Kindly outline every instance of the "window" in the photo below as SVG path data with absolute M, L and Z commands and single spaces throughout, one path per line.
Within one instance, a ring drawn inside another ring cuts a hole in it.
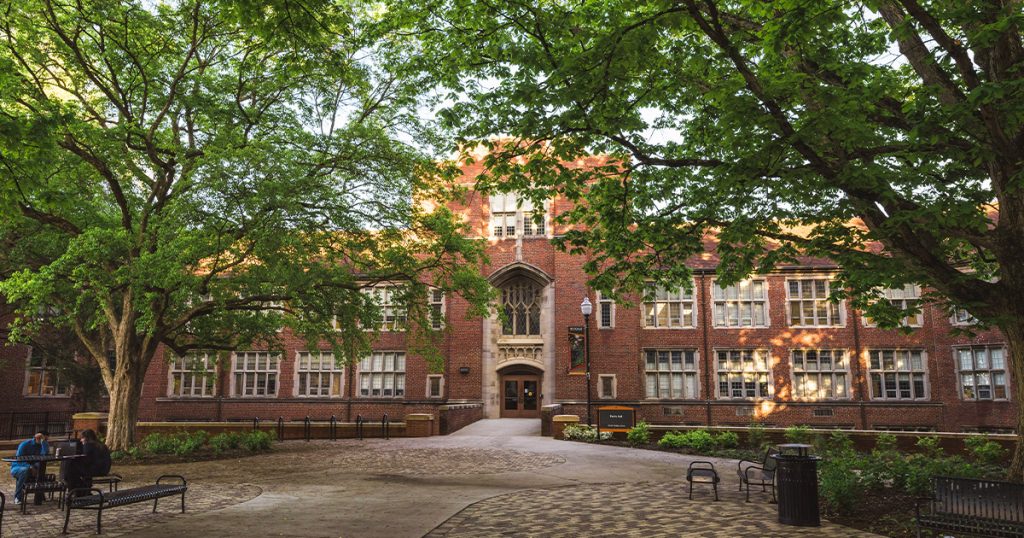
M 696 323 L 694 293 L 682 287 L 676 289 L 668 289 L 654 285 L 647 285 L 645 292 L 644 304 L 645 322 L 645 328 L 694 328 Z
M 813 279 L 793 279 L 787 281 L 788 318 L 790 326 L 807 326 L 811 327 L 830 326 L 840 326 L 842 322 L 839 303 L 829 301 L 832 283 L 827 279 L 821 278 Z
M 429 375 L 427 378 L 427 392 L 426 396 L 429 398 L 441 398 L 443 393 L 443 376 L 439 375 Z
M 605 297 L 599 292 L 597 293 L 598 301 L 598 324 L 599 328 L 614 328 L 615 316 L 615 303 L 612 299 Z
M 921 299 L 921 291 L 920 286 L 913 284 L 907 284 L 905 287 L 896 289 L 890 288 L 882 291 L 884 298 L 896 307 L 900 309 L 906 309 L 920 305 Z M 904 317 L 901 322 L 904 326 L 913 327 L 919 327 L 923 326 L 923 311 L 913 315 Z M 868 317 L 864 317 L 864 322 L 866 326 L 874 326 L 878 324 Z
M 872 399 L 903 400 L 927 398 L 927 378 L 924 352 L 917 350 L 870 350 L 870 373 L 872 392 Z
M 431 328 L 437 330 L 441 329 L 444 325 L 445 311 L 444 291 L 439 289 L 431 289 L 428 291 L 429 297 L 429 307 Z
M 542 236 L 546 234 L 544 218 L 539 216 L 538 221 L 533 220 L 537 215 L 547 213 L 542 209 L 535 208 L 530 200 L 518 197 L 515 193 L 505 193 L 490 196 L 490 207 L 492 236 L 496 238 L 524 236 Z
M 234 380 L 233 395 L 240 397 L 264 397 L 277 395 L 280 357 L 279 353 L 257 352 L 235 352 L 234 357 Z
M 768 327 L 767 300 L 767 285 L 765 280 L 746 280 L 724 288 L 720 287 L 717 283 L 713 286 L 714 312 L 714 327 Z
M 216 354 L 202 352 L 200 353 L 191 353 L 184 356 L 170 356 L 168 397 L 211 397 L 215 395 L 216 368 Z
M 740 399 L 767 398 L 771 396 L 771 387 L 769 355 L 767 350 L 716 350 L 717 359 L 719 399 Z
M 846 361 L 846 353 L 842 350 L 820 349 L 822 350 L 793 350 L 791 356 L 794 386 L 794 397 L 800 399 L 821 400 L 849 398 L 849 378 Z
M 960 326 L 973 325 L 977 323 L 977 319 L 972 315 L 966 309 L 957 307 L 953 309 L 950 321 L 952 325 Z
M 598 375 L 598 397 L 602 399 L 614 399 L 616 396 L 617 381 L 615 375 Z
M 404 330 L 407 320 L 407 311 L 405 307 L 400 304 L 401 294 L 401 288 L 394 286 L 381 285 L 366 289 L 363 292 L 368 293 L 372 296 L 375 303 L 380 309 L 381 319 L 381 330 L 388 331 L 395 331 Z
M 369 397 L 405 397 L 405 367 L 406 357 L 404 352 L 374 352 L 360 362 L 359 367 L 360 396 Z
M 692 350 L 645 350 L 646 397 L 664 399 L 696 399 L 699 393 L 697 375 L 696 352 Z
M 542 295 L 540 286 L 523 278 L 512 282 L 502 289 L 502 301 L 505 318 L 503 321 L 502 334 L 509 336 L 534 336 L 540 334 L 540 316 Z
M 312 351 L 314 352 L 301 351 L 297 353 L 296 367 L 297 379 L 296 396 L 303 397 L 340 397 L 342 393 L 343 368 L 336 364 L 333 352 Z
M 1007 380 L 1005 350 L 1002 346 L 989 346 L 984 347 L 960 348 L 956 349 L 957 363 L 960 373 L 961 395 L 964 400 L 980 400 L 1007 399 Z
M 56 396 L 60 397 L 69 395 L 70 389 L 67 381 L 63 379 L 54 358 L 34 353 L 30 350 L 28 360 L 28 365 L 26 369 L 26 396 L 32 396 L 49 397 Z

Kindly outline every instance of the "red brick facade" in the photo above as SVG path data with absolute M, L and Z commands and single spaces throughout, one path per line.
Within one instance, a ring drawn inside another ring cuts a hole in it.
M 538 237 L 492 237 L 488 197 L 471 193 L 465 207 L 457 207 L 477 236 L 488 240 L 490 263 L 480 271 L 496 280 L 521 273 L 544 286 L 539 357 L 527 367 L 543 377 L 540 405 L 562 403 L 564 413 L 586 416 L 586 377 L 570 371 L 569 327 L 583 325 L 579 302 L 587 295 L 596 304 L 590 327 L 594 403 L 635 406 L 641 418 L 653 423 L 744 425 L 755 419 L 774 425 L 806 424 L 819 427 L 886 428 L 918 428 L 945 431 L 1013 429 L 1016 409 L 1009 399 L 970 401 L 962 399 L 955 348 L 970 345 L 1002 345 L 1002 336 L 992 330 L 971 338 L 950 335 L 950 316 L 934 304 L 924 307 L 922 326 L 909 334 L 866 326 L 860 314 L 844 304 L 841 325 L 827 328 L 795 328 L 788 323 L 787 279 L 811 276 L 827 277 L 834 268 L 827 261 L 808 259 L 763 277 L 767 285 L 767 328 L 716 328 L 713 319 L 714 256 L 710 252 L 689 262 L 695 269 L 695 322 L 692 328 L 644 328 L 641 306 L 614 306 L 614 328 L 600 328 L 595 292 L 587 288 L 582 266 L 586 258 L 557 251 L 548 240 L 564 230 L 552 229 L 550 216 L 568 209 L 566 200 L 556 199 L 549 204 L 547 233 Z M 302 340 L 284 334 L 275 395 L 270 397 L 232 397 L 230 364 L 221 365 L 213 397 L 170 398 L 168 365 L 158 356 L 147 373 L 140 410 L 141 421 L 286 419 L 353 420 L 358 414 L 378 421 L 385 412 L 395 421 L 410 413 L 431 413 L 440 426 L 444 405 L 481 404 L 447 416 L 457 428 L 480 416 L 499 417 L 501 404 L 501 369 L 499 320 L 466 319 L 467 304 L 458 297 L 445 297 L 446 330 L 441 346 L 445 359 L 441 397 L 427 397 L 429 368 L 421 358 L 408 356 L 405 365 L 405 396 L 400 398 L 359 397 L 357 366 L 345 367 L 340 397 L 295 397 L 296 354 L 306 348 Z M 801 401 L 793 397 L 794 381 L 790 358 L 793 349 L 831 349 L 847 353 L 848 398 L 834 400 Z M 920 399 L 891 401 L 873 399 L 869 371 L 870 350 L 920 350 L 926 379 L 926 396 Z M 719 399 L 716 351 L 752 349 L 769 351 L 771 396 L 754 400 Z M 690 399 L 662 399 L 646 397 L 645 350 L 695 351 L 697 394 Z M 0 348 L 0 411 L 68 408 L 67 398 L 25 398 L 24 347 Z M 374 349 L 396 351 L 406 349 L 402 332 L 383 333 Z M 601 375 L 614 375 L 615 397 L 601 399 L 598 384 Z M 1017 380 L 1008 379 L 1010 399 Z M 479 171 L 471 168 L 466 176 L 471 178 Z

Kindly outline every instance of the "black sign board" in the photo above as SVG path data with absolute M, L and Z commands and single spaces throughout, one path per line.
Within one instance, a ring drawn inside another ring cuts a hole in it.
M 635 424 L 635 412 L 633 408 L 620 406 L 606 406 L 598 408 L 598 423 L 600 431 L 625 432 L 632 428 Z

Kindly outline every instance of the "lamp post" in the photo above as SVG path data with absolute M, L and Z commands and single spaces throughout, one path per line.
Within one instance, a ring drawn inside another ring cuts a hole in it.
M 592 405 L 591 388 L 590 354 L 589 351 L 589 318 L 593 310 L 593 306 L 588 297 L 585 296 L 580 306 L 584 319 L 585 360 L 587 391 L 587 422 L 588 426 L 592 424 L 591 419 L 591 409 Z

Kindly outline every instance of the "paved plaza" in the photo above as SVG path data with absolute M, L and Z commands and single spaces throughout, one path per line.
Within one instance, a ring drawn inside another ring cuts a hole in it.
M 162 500 L 159 514 L 150 514 L 151 504 L 132 505 L 103 512 L 104 536 L 161 537 L 202 536 L 374 537 L 601 536 L 706 536 L 713 537 L 828 536 L 851 537 L 873 535 L 829 524 L 814 530 L 780 526 L 767 495 L 758 494 L 749 505 L 737 491 L 733 461 L 714 460 L 723 478 L 717 503 L 709 488 L 695 490 L 693 501 L 686 499 L 685 468 L 695 458 L 671 453 L 566 442 L 540 437 L 537 419 L 483 420 L 449 436 L 418 439 L 313 441 L 276 444 L 274 453 L 240 459 L 180 464 L 115 466 L 129 486 L 150 483 L 161 473 L 183 474 L 189 481 L 186 514 L 178 513 L 175 499 Z M 57 535 L 64 519 L 55 502 L 29 507 L 29 514 L 22 516 L 9 501 L 3 527 L 3 536 Z M 95 531 L 95 512 L 77 511 L 71 517 L 70 536 L 91 536 Z M 11 493 L 14 484 L 7 472 L 0 488 Z

